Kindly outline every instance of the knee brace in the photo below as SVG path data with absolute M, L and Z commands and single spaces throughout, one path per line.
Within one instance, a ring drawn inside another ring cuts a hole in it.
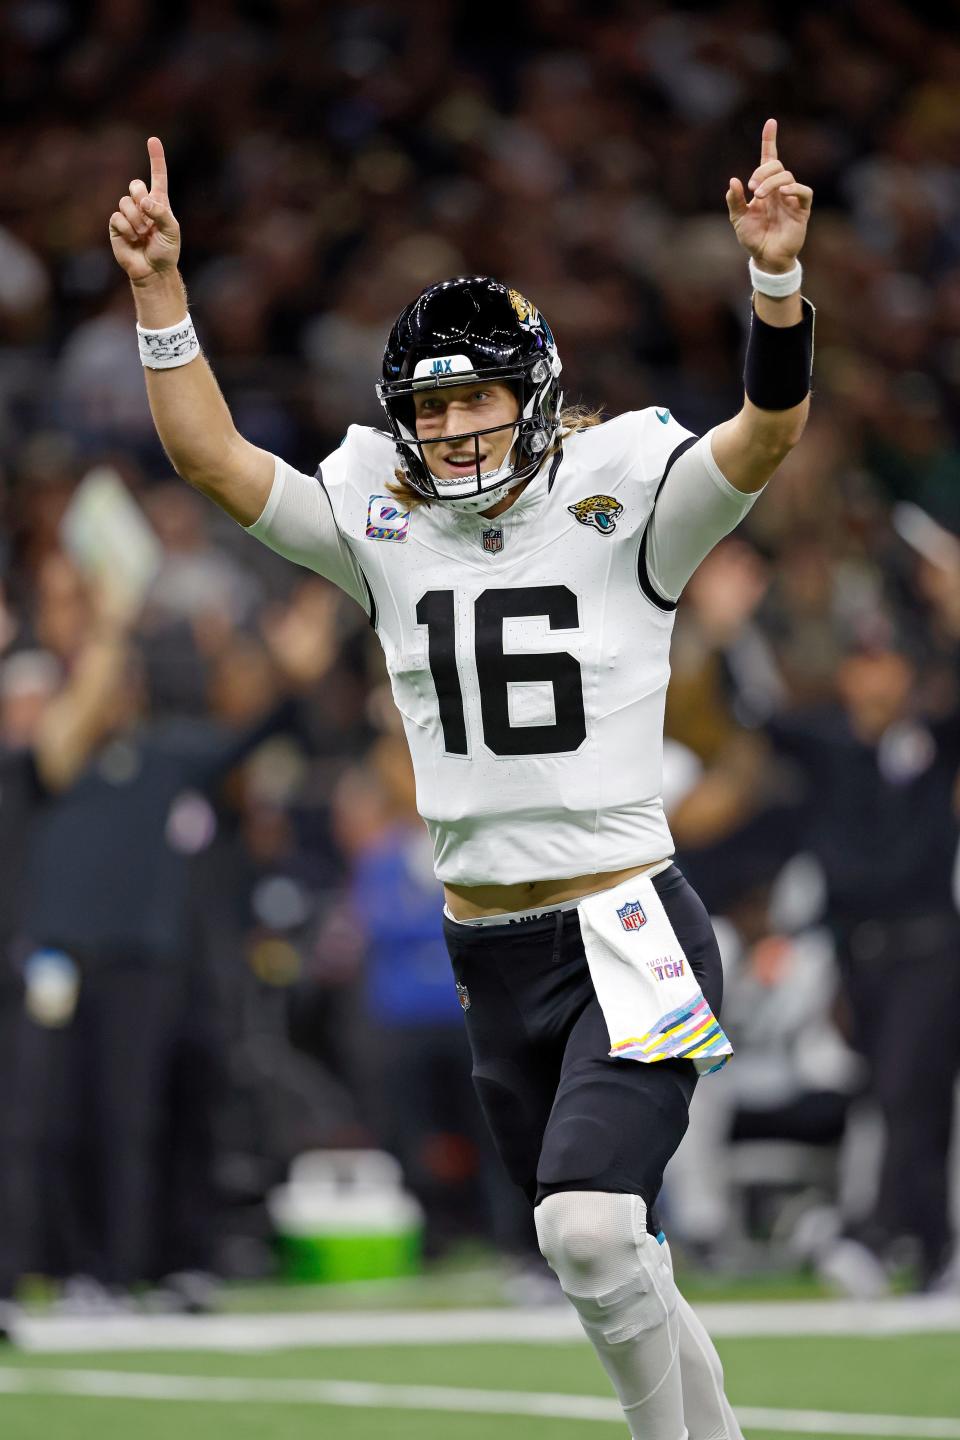
M 638 1195 L 573 1190 L 547 1196 L 534 1212 L 540 1249 L 560 1281 L 562 1289 L 576 1309 L 587 1334 L 596 1343 L 615 1346 L 635 1339 L 644 1333 L 667 1325 L 677 1309 L 678 1294 L 667 1254 L 646 1228 L 647 1214 L 645 1203 Z
M 543 1200 L 534 1213 L 541 1250 L 558 1277 L 615 1388 L 633 1436 L 649 1440 L 689 1440 L 684 1418 L 679 1355 L 678 1295 L 667 1255 L 646 1227 L 647 1215 L 643 1200 L 632 1194 L 581 1191 L 554 1193 Z

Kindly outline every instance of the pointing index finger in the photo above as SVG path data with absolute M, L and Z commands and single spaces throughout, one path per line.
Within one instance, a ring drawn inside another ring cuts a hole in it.
M 761 164 L 769 160 L 777 158 L 777 135 L 778 123 L 776 119 L 770 118 L 765 121 L 762 132 L 761 145 Z
M 151 194 L 155 196 L 167 196 L 167 173 L 163 145 L 159 138 L 154 136 L 148 139 L 147 145 L 151 168 Z

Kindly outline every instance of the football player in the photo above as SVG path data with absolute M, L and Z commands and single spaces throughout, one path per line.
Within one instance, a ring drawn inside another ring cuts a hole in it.
M 560 357 L 549 325 L 530 299 L 488 277 L 457 278 L 432 285 L 403 310 L 388 338 L 379 388 L 388 428 L 353 427 L 311 478 L 239 436 L 198 344 L 176 266 L 180 246 L 160 140 L 150 138 L 151 186 L 134 179 L 109 224 L 114 253 L 133 283 L 140 350 L 157 431 L 177 471 L 269 547 L 332 580 L 365 608 L 380 639 L 415 765 L 419 806 L 433 841 L 437 876 L 445 885 L 447 938 L 473 1056 L 477 1090 L 505 1164 L 534 1206 L 539 1242 L 612 1380 L 633 1435 L 658 1440 L 739 1437 L 714 1347 L 675 1287 L 668 1250 L 652 1213 L 666 1163 L 681 1140 L 697 1075 L 720 1064 L 731 1049 L 718 1023 L 722 984 L 719 954 L 704 907 L 670 859 L 673 848 L 660 797 L 663 713 L 671 629 L 679 594 L 700 560 L 745 514 L 805 427 L 812 356 L 813 308 L 801 296 L 800 253 L 813 196 L 778 159 L 776 120 L 763 125 L 760 160 L 747 185 L 730 180 L 727 212 L 749 259 L 753 298 L 742 410 L 698 439 L 659 406 L 607 420 L 563 408 Z

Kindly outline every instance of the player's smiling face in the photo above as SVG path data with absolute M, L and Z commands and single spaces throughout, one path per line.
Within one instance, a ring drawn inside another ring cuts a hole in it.
M 480 473 L 495 471 L 505 460 L 513 442 L 515 424 L 519 415 L 519 404 L 516 396 L 505 382 L 495 381 L 487 383 L 476 382 L 434 389 L 416 394 L 414 398 L 417 436 L 423 442 L 429 442 L 423 452 L 433 474 L 440 479 L 464 478 L 475 474 L 477 466 L 476 443 L 469 432 L 505 427 L 479 438 Z M 451 438 L 456 436 L 466 436 L 458 441 Z

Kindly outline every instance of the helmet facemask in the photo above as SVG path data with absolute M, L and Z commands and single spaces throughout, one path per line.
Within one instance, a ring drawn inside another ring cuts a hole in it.
M 562 398 L 556 379 L 561 364 L 539 356 L 530 367 L 506 370 L 472 370 L 466 357 L 447 357 L 462 364 L 457 369 L 445 373 L 378 385 L 377 392 L 388 418 L 406 480 L 417 493 L 460 510 L 477 512 L 497 504 L 509 491 L 536 472 L 555 437 Z M 416 432 L 415 394 L 475 381 L 479 383 L 506 382 L 517 397 L 520 412 L 514 421 L 478 430 L 423 439 Z M 474 442 L 475 468 L 461 476 L 441 477 L 435 474 L 429 460 L 436 447 L 454 445 L 467 439 Z M 481 438 L 511 429 L 514 436 L 499 467 L 481 471 Z
M 437 500 L 452 508 L 476 512 L 487 509 L 536 473 L 557 436 L 562 397 L 559 381 L 561 365 L 551 331 L 534 306 L 518 293 L 486 277 L 464 277 L 430 286 L 399 316 L 385 348 L 382 380 L 376 391 L 386 414 L 402 471 L 411 488 L 428 501 Z M 495 382 L 506 383 L 517 397 L 518 416 L 507 424 L 424 439 L 417 434 L 415 395 L 467 384 L 487 385 Z M 475 464 L 460 475 L 440 478 L 429 463 L 437 445 L 459 445 L 472 440 Z M 502 463 L 493 470 L 480 469 L 483 437 L 509 429 L 513 432 Z

